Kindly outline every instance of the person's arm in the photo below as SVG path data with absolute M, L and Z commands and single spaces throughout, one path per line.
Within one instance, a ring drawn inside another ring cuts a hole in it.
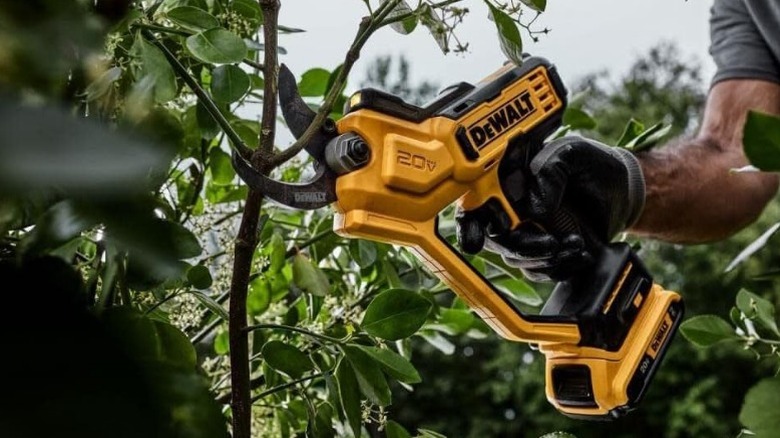
M 736 79 L 718 82 L 710 90 L 701 129 L 694 139 L 675 142 L 660 149 L 638 154 L 646 182 L 646 203 L 640 219 L 628 231 L 634 234 L 679 243 L 699 243 L 722 239 L 734 233 L 755 220 L 778 189 L 778 175 L 769 173 L 734 173 L 729 170 L 748 165 L 742 146 L 742 133 L 747 111 L 754 110 L 772 114 L 780 114 L 780 85 L 768 81 Z

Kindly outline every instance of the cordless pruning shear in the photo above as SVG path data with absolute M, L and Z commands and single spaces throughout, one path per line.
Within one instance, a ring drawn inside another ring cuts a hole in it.
M 560 126 L 566 103 L 566 91 L 553 65 L 541 58 L 527 57 L 520 66 L 509 63 L 475 85 L 462 82 L 443 90 L 436 100 L 421 108 L 392 95 L 375 89 L 361 89 L 348 99 L 342 120 L 327 119 L 304 148 L 315 162 L 315 176 L 305 184 L 281 183 L 262 174 L 236 153 L 232 159 L 238 175 L 251 187 L 278 203 L 297 209 L 315 209 L 331 205 L 335 208 L 334 231 L 343 237 L 360 238 L 406 246 L 496 332 L 507 340 L 533 343 L 546 355 L 546 394 L 550 403 L 567 415 L 588 419 L 618 417 L 634 408 L 645 392 L 683 316 L 681 296 L 656 285 L 640 260 L 626 244 L 606 244 L 592 269 L 557 285 L 539 315 L 522 313 L 437 232 L 438 213 L 455 202 L 467 212 L 490 202 L 508 216 L 513 230 L 522 222 L 511 205 L 523 196 L 523 181 L 513 181 L 502 188 L 500 175 L 507 170 L 505 156 L 530 156 L 541 148 L 545 139 Z M 284 118 L 295 137 L 300 138 L 316 116 L 299 95 L 293 74 L 283 64 L 279 78 L 279 94 Z

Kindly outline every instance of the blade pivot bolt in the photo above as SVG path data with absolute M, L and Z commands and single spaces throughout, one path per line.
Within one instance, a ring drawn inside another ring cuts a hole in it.
M 327 163 L 333 171 L 339 174 L 344 174 L 362 167 L 367 164 L 370 158 L 370 149 L 367 143 L 358 135 L 354 133 L 346 133 L 335 138 L 329 142 L 325 149 L 325 158 Z

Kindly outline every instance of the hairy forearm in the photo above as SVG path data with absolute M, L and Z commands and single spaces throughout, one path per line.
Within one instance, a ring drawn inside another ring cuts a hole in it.
M 780 114 L 780 85 L 762 80 L 735 79 L 718 82 L 710 90 L 700 131 L 694 139 L 676 141 L 660 149 L 638 154 L 646 182 L 646 203 L 640 219 L 629 231 L 635 234 L 677 243 L 701 243 L 726 238 L 755 220 L 778 189 L 778 178 L 777 174 L 738 172 L 731 171 L 748 164 L 742 145 L 743 129 L 748 111 L 753 110 L 771 114 Z
M 774 195 L 778 187 L 777 174 L 736 172 L 730 171 L 748 164 L 740 144 L 722 144 L 716 139 L 701 136 L 694 139 L 674 142 L 661 149 L 638 154 L 647 185 L 645 207 L 639 220 L 629 231 L 634 234 L 677 243 L 701 243 L 725 238 L 753 222 L 760 214 L 767 203 Z

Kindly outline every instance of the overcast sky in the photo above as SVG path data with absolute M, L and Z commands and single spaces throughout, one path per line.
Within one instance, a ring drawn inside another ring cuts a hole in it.
M 552 31 L 535 44 L 524 34 L 525 50 L 533 54 L 543 56 L 557 64 L 565 80 L 569 81 L 586 73 L 602 69 L 624 71 L 636 57 L 661 40 L 676 41 L 686 55 L 695 55 L 705 62 L 705 74 L 712 73 L 711 62 L 708 58 L 708 19 L 711 0 L 549 0 L 547 11 L 536 21 L 540 28 L 548 27 Z M 355 68 L 352 83 L 361 80 L 367 62 L 379 55 L 404 53 L 411 61 L 415 79 L 429 79 L 442 84 L 461 81 L 476 81 L 500 66 L 504 59 L 499 47 L 493 23 L 487 20 L 487 8 L 481 0 L 466 0 L 461 3 L 472 11 L 458 31 L 461 39 L 470 43 L 470 52 L 463 55 L 443 55 L 426 29 L 421 27 L 405 37 L 388 28 L 378 32 L 366 46 L 359 62 Z M 280 23 L 305 29 L 306 33 L 282 36 L 280 43 L 289 51 L 282 59 L 299 75 L 306 69 L 316 65 L 331 69 L 342 61 L 365 9 L 361 0 L 282 0 Z
M 548 0 L 547 10 L 537 21 L 538 28 L 548 27 L 552 31 L 535 43 L 523 32 L 526 52 L 547 58 L 556 64 L 564 80 L 569 83 L 589 72 L 606 70 L 620 75 L 640 55 L 659 42 L 665 40 L 677 42 L 685 59 L 699 59 L 706 79 L 712 75 L 714 67 L 708 55 L 708 19 L 711 0 Z M 500 50 L 494 25 L 487 18 L 487 7 L 482 0 L 466 0 L 461 4 L 472 11 L 458 30 L 461 41 L 469 43 L 470 52 L 460 55 L 442 53 L 426 29 L 420 25 L 411 35 L 401 35 L 388 28 L 380 31 L 369 41 L 352 73 L 348 90 L 354 90 L 365 76 L 366 65 L 377 56 L 404 53 L 411 62 L 413 81 L 429 80 L 442 86 L 460 81 L 475 82 L 499 67 L 505 59 Z M 279 44 L 289 52 L 281 57 L 298 77 L 307 69 L 315 66 L 332 69 L 341 63 L 365 10 L 362 0 L 281 0 L 280 24 L 306 29 L 307 33 L 283 35 Z

